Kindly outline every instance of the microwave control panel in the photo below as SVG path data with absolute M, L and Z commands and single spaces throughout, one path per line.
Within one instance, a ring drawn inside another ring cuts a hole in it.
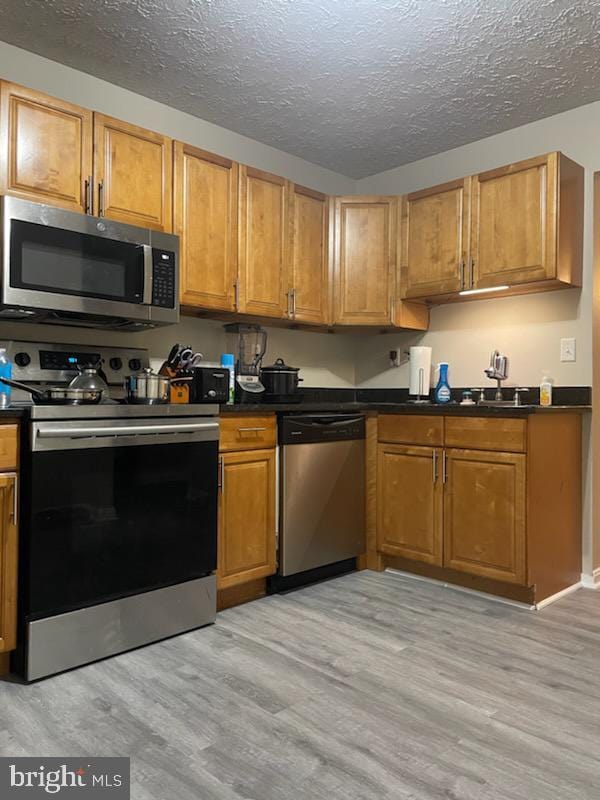
M 152 305 L 158 307 L 175 308 L 175 271 L 176 267 L 175 252 L 163 250 L 153 248 L 153 273 L 152 296 Z

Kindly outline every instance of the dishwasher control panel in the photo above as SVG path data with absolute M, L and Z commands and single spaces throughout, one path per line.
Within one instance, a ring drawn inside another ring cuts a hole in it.
M 301 414 L 282 417 L 279 424 L 279 444 L 288 445 L 334 441 L 356 440 L 365 439 L 365 419 L 363 415 L 333 414 Z

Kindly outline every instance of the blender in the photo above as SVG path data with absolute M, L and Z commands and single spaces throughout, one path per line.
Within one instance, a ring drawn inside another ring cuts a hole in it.
M 260 371 L 267 344 L 267 332 L 258 325 L 234 323 L 225 325 L 226 334 L 236 336 L 236 346 L 229 351 L 236 353 L 235 374 L 235 403 L 257 403 L 262 402 L 265 390 L 260 380 Z

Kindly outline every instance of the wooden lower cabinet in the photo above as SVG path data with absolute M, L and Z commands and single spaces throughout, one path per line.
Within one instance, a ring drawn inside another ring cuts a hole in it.
M 221 590 L 269 576 L 276 571 L 276 535 L 275 512 L 276 470 L 276 449 L 268 449 L 220 453 L 220 472 L 219 533 L 217 587 Z
M 17 586 L 17 529 L 16 525 L 17 491 L 17 474 L 6 474 L 0 474 L 0 653 L 11 651 L 16 647 L 16 608 Z
M 445 451 L 447 480 L 444 493 L 444 546 L 443 565 L 451 568 L 494 579 L 522 584 L 526 578 L 526 455 L 520 454 L 486 451 L 450 449 Z
M 433 564 L 442 564 L 442 484 L 438 469 L 441 451 L 434 448 L 387 444 L 380 444 L 378 449 L 377 502 L 378 515 L 377 532 L 378 551 L 385 553 L 411 558 Z
M 535 604 L 578 583 L 581 573 L 581 501 L 582 479 L 581 414 L 552 411 L 500 418 L 467 416 L 379 415 L 378 428 L 376 492 L 371 493 L 366 516 L 376 519 L 376 551 L 371 547 L 366 558 L 378 568 L 392 567 Z

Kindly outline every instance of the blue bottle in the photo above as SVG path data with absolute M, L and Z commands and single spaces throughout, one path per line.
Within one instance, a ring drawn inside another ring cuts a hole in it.
M 447 362 L 442 362 L 438 364 L 439 376 L 437 384 L 434 393 L 435 402 L 439 404 L 444 404 L 450 402 L 451 398 L 451 391 L 448 379 L 448 370 L 449 366 Z
M 11 379 L 12 377 L 12 364 L 8 358 L 5 348 L 0 348 L 0 377 Z M 10 406 L 11 400 L 11 387 L 3 383 L 0 383 L 0 408 L 5 408 Z

